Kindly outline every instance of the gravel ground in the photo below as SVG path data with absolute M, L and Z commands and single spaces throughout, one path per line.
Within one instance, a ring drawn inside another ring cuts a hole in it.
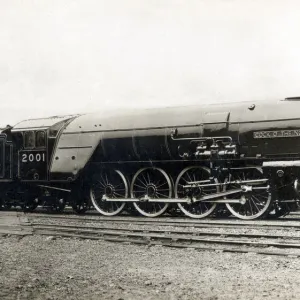
M 0 299 L 135 299 L 238 299 L 298 299 L 300 291 L 300 277 L 296 275 L 300 270 L 300 259 L 246 254 L 239 254 L 208 252 L 200 252 L 193 250 L 158 247 L 152 247 L 110 243 L 101 241 L 54 238 L 39 236 L 28 236 L 21 239 L 14 237 L 0 238 Z

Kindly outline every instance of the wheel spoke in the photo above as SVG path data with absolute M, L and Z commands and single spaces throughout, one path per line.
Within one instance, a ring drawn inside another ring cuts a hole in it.
M 151 182 L 146 181 L 148 180 L 146 179 L 144 174 L 142 172 L 142 176 L 144 180 L 144 181 L 146 184 L 146 185 L 150 183 Z
M 253 215 L 253 211 L 251 203 L 251 199 L 248 199 L 249 206 L 251 214 L 252 215 Z
M 156 185 L 157 189 L 158 188 L 162 186 L 167 185 L 167 182 L 162 183 L 164 184 Z
M 147 174 L 148 182 L 150 183 L 151 182 L 148 171 Z
M 256 204 L 254 200 L 252 198 L 249 200 L 253 202 L 251 203 L 253 203 L 255 207 L 257 212 L 259 212 L 259 209 Z
M 148 185 L 144 183 L 141 179 L 137 177 L 137 179 L 142 185 L 143 183 L 144 188 L 145 187 Z M 135 184 L 136 186 L 136 183 Z
M 193 182 L 192 178 L 190 177 L 190 173 L 188 171 L 187 175 L 190 182 Z
M 100 181 L 99 180 L 96 184 L 96 187 L 100 185 L 103 187 L 101 188 L 105 188 L 105 184 L 104 184 Z
M 147 186 L 142 187 L 144 186 L 139 185 L 136 183 L 133 185 L 136 186 L 143 189 Z
M 163 194 L 158 192 L 155 193 L 158 195 L 160 195 L 164 197 L 164 198 L 168 198 L 168 195 Z
M 125 196 L 119 193 L 115 192 L 114 191 L 114 195 L 117 195 L 121 197 L 121 198 Z

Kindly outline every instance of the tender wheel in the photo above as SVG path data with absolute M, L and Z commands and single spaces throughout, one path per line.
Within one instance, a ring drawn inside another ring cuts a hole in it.
M 235 216 L 241 219 L 248 220 L 256 219 L 263 217 L 268 214 L 272 206 L 272 200 L 271 193 L 266 189 L 251 190 L 250 188 L 248 191 L 235 194 L 228 196 L 227 195 L 227 199 L 240 199 L 245 203 L 226 203 L 228 210 Z M 263 179 L 264 177 L 261 168 L 248 168 L 250 169 L 238 170 L 234 170 L 230 176 L 230 181 L 242 180 L 246 180 Z M 241 184 L 231 184 L 226 186 L 226 190 L 233 189 L 241 188 Z M 267 183 L 263 183 L 258 185 L 253 185 L 253 187 L 263 187 L 267 185 Z
M 113 216 L 118 214 L 124 209 L 126 202 L 111 201 L 107 201 L 106 198 L 112 198 L 116 199 L 121 198 L 128 198 L 128 185 L 125 177 L 120 171 L 116 170 L 108 171 L 102 173 L 97 180 L 90 190 L 90 198 L 96 210 L 101 214 L 107 216 Z
M 187 198 L 187 197 L 191 199 L 196 198 L 196 199 L 209 194 L 213 194 L 219 192 L 219 187 L 215 186 L 199 187 L 195 187 L 188 189 L 184 189 L 183 186 L 187 184 L 187 182 L 207 180 L 210 178 L 210 171 L 208 168 L 196 166 L 192 166 L 186 168 L 182 170 L 177 179 L 175 185 L 175 197 L 178 198 Z M 192 202 L 190 203 L 178 203 L 178 206 L 183 213 L 188 216 L 194 218 L 198 218 L 198 219 L 206 217 L 210 215 L 216 210 L 217 204 L 209 202 Z
M 169 205 L 168 203 L 158 202 L 148 202 L 147 199 L 164 199 L 171 198 L 172 194 L 172 184 L 171 180 L 165 171 L 159 168 L 143 168 L 138 171 L 133 178 L 131 185 L 131 197 L 136 198 L 144 198 L 146 201 L 137 202 L 133 203 L 137 211 L 141 214 L 148 217 L 156 217 L 164 213 L 167 209 Z

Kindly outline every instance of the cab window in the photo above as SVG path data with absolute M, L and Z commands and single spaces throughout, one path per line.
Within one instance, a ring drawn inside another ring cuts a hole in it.
M 39 148 L 44 148 L 46 145 L 46 136 L 44 131 L 38 131 L 36 134 L 36 147 Z
M 30 149 L 35 147 L 35 135 L 33 131 L 29 131 L 24 133 L 24 145 L 25 149 Z

